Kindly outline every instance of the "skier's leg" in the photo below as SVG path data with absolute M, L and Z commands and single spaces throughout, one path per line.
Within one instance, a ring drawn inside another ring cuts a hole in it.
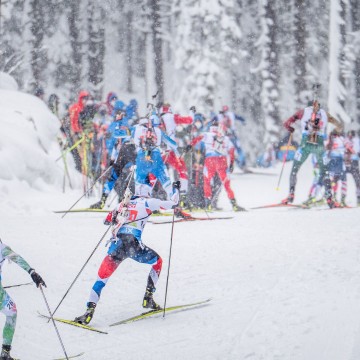
M 290 180 L 289 193 L 288 197 L 281 202 L 285 203 L 289 203 L 293 202 L 295 194 L 295 189 L 297 181 L 297 174 L 299 170 L 302 165 L 306 160 L 310 154 L 310 150 L 309 145 L 303 145 L 305 146 L 300 146 L 297 150 L 295 154 L 292 168 L 290 176 Z
M 111 191 L 114 187 L 117 180 L 119 176 L 119 169 L 118 167 L 114 165 L 114 166 L 111 170 L 110 174 L 104 185 L 101 200 L 91 205 L 90 208 L 95 209 L 102 209 L 104 206 L 107 198 Z
M 12 343 L 15 330 L 17 317 L 17 313 L 16 304 L 2 287 L 0 284 L 1 312 L 6 316 L 5 324 L 3 330 L 3 345 L 2 354 L 7 352 L 10 353 Z
M 358 160 L 352 160 L 351 165 L 350 171 L 353 176 L 355 183 L 356 187 L 356 191 L 357 199 L 358 204 L 360 204 L 360 177 L 359 164 Z
M 317 158 L 319 166 L 320 181 L 322 182 L 325 188 L 325 195 L 324 195 L 330 208 L 339 206 L 336 202 L 336 199 L 333 199 L 332 193 L 332 189 L 330 177 L 328 164 L 328 160 L 326 156 L 326 154 L 324 154 L 324 149 L 323 147 L 319 147 L 317 155 Z
M 217 164 L 218 162 L 217 157 L 207 157 L 205 159 L 203 171 L 204 189 L 205 204 L 206 208 L 211 202 L 212 193 L 211 186 L 211 180 L 214 176 L 216 172 Z
M 160 306 L 153 300 L 153 295 L 156 290 L 156 285 L 158 281 L 161 272 L 162 266 L 162 258 L 153 250 L 140 242 L 137 242 L 137 246 L 134 247 L 134 251 L 130 257 L 136 261 L 140 263 L 148 264 L 152 265 L 151 269 L 148 276 L 146 289 L 143 301 L 143 307 L 146 308 L 156 309 L 160 309 Z
M 225 157 L 219 157 L 219 160 L 217 164 L 217 171 L 216 171 L 227 193 L 229 199 L 231 200 L 235 198 L 233 190 L 232 190 L 230 185 L 230 181 L 227 175 L 227 161 Z
M 87 310 L 82 316 L 76 317 L 74 321 L 83 324 L 89 324 L 94 314 L 95 309 L 97 304 L 99 300 L 103 289 L 108 281 L 110 277 L 115 271 L 122 261 L 127 258 L 126 251 L 124 248 L 124 244 L 120 238 L 117 238 L 117 241 L 112 242 L 108 251 L 108 254 L 103 260 L 98 271 L 98 277 L 93 286 L 90 293 L 89 299 L 87 303 Z
M 159 151 L 153 151 L 152 156 L 153 164 L 151 173 L 159 180 L 162 186 L 164 191 L 166 192 L 168 199 L 170 198 L 172 194 L 172 190 L 171 181 L 168 175 L 166 168 Z

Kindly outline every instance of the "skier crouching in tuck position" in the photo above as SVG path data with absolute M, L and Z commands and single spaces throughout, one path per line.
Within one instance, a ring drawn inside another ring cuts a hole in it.
M 162 266 L 162 258 L 153 250 L 142 243 L 141 234 L 151 213 L 160 209 L 171 209 L 178 205 L 179 199 L 180 181 L 173 182 L 173 193 L 169 200 L 164 201 L 150 197 L 151 187 L 145 184 L 141 184 L 137 189 L 136 193 L 128 202 L 126 193 L 124 199 L 120 204 L 115 211 L 110 212 L 104 222 L 106 225 L 113 224 L 113 235 L 107 255 L 102 262 L 98 271 L 98 277 L 91 290 L 89 299 L 87 303 L 87 309 L 84 315 L 77 317 L 74 321 L 83 324 L 89 324 L 93 316 L 95 308 L 99 300 L 102 291 L 110 277 L 121 263 L 126 259 L 130 258 L 140 263 L 148 264 L 152 265 L 147 282 L 146 291 L 143 300 L 143 307 L 157 310 L 162 308 L 154 301 L 153 296 Z M 127 192 L 130 199 L 131 193 Z
M 0 311 L 6 316 L 6 320 L 5 325 L 3 331 L 3 342 L 2 349 L 0 357 L 1 360 L 15 360 L 10 354 L 11 346 L 16 326 L 17 312 L 16 304 L 15 303 L 2 286 L 1 281 L 1 273 L 3 262 L 7 259 L 15 263 L 30 274 L 37 287 L 41 285 L 46 287 L 45 283 L 39 274 L 38 275 L 32 267 L 19 255 L 14 252 L 10 247 L 0 242 Z

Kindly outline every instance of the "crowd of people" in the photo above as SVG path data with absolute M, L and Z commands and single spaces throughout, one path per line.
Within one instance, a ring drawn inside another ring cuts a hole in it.
M 246 158 L 240 143 L 236 123 L 245 124 L 245 119 L 231 111 L 228 106 L 223 106 L 220 112 L 213 112 L 208 115 L 197 112 L 195 106 L 191 107 L 186 115 L 174 114 L 169 103 L 151 105 L 146 116 L 140 116 L 138 110 L 138 102 L 133 98 L 127 106 L 114 92 L 110 92 L 103 102 L 96 102 L 88 91 L 80 91 L 77 102 L 68 107 L 66 115 L 61 118 L 62 144 L 64 150 L 70 149 L 75 161 L 76 168 L 83 174 L 84 192 L 95 179 L 108 171 L 102 180 L 103 184 L 101 199 L 90 207 L 95 208 L 103 208 L 111 191 L 115 189 L 120 200 L 124 192 L 126 181 L 133 165 L 136 165 L 134 181 L 131 185 L 134 192 L 135 185 L 146 183 L 152 188 L 154 196 L 163 199 L 168 198 L 170 178 L 181 180 L 181 197 L 178 215 L 183 217 L 186 213 L 180 209 L 193 210 L 197 208 L 209 210 L 218 209 L 217 200 L 223 184 L 234 211 L 244 210 L 236 201 L 230 185 L 229 173 L 233 171 L 235 163 L 241 169 L 246 168 Z M 317 105 L 311 101 L 306 108 L 298 111 L 283 124 L 288 133 L 279 143 L 266 145 L 264 153 L 257 158 L 257 167 L 271 167 L 286 157 L 286 161 L 294 161 L 290 179 L 289 196 L 282 202 L 286 205 L 294 201 L 297 172 L 310 153 L 314 167 L 314 180 L 309 192 L 309 197 L 304 204 L 308 206 L 321 202 L 325 198 L 331 206 L 346 206 L 347 186 L 347 174 L 352 175 L 355 182 L 357 200 L 360 204 L 360 176 L 359 171 L 360 131 L 349 130 L 345 135 L 343 124 Z M 301 119 L 302 132 L 300 145 L 294 140 L 292 124 Z M 49 98 L 48 106 L 58 116 L 59 98 L 53 93 Z M 327 130 L 328 121 L 336 127 L 328 137 Z M 316 141 L 307 139 L 315 129 Z M 317 119 L 319 125 L 312 124 L 312 118 Z M 35 95 L 41 97 L 43 92 Z
M 209 210 L 218 209 L 217 200 L 223 183 L 234 212 L 245 210 L 236 201 L 234 193 L 231 188 L 228 173 L 233 171 L 235 164 L 241 168 L 245 166 L 245 155 L 241 147 L 236 128 L 236 122 L 245 123 L 244 118 L 233 113 L 228 106 L 223 106 L 221 111 L 206 116 L 196 111 L 195 106 L 191 106 L 187 115 L 174 114 L 170 103 L 149 104 L 146 116 L 139 116 L 137 99 L 132 99 L 127 105 L 113 92 L 109 93 L 103 102 L 96 102 L 88 91 L 80 91 L 77 102 L 70 105 L 65 116 L 61 118 L 61 137 L 60 141 L 63 151 L 71 150 L 77 170 L 83 174 L 83 186 L 85 192 L 94 180 L 102 177 L 103 185 L 101 199 L 90 207 L 102 209 L 113 188 L 121 200 L 131 169 L 135 165 L 135 176 L 130 188 L 135 192 L 135 187 L 144 184 L 152 188 L 154 196 L 163 199 L 168 198 L 171 190 L 171 178 L 181 181 L 180 204 L 176 212 L 177 216 L 186 217 L 184 209 L 191 210 L 197 208 Z M 49 97 L 48 106 L 55 115 L 59 116 L 59 98 L 54 94 Z

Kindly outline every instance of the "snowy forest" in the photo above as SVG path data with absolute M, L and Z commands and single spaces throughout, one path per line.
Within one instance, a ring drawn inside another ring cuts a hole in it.
M 212 109 L 217 112 L 224 103 L 246 119 L 247 126 L 241 129 L 241 138 L 245 147 L 258 149 L 268 142 L 278 141 L 285 133 L 281 123 L 312 98 L 312 84 L 322 84 L 319 96 L 321 104 L 334 116 L 348 124 L 346 128 L 357 129 L 360 125 L 360 2 L 356 0 L 291 0 L 285 1 L 273 0 L 79 0 L 0 0 L 0 71 L 8 73 L 16 79 L 22 91 L 32 93 L 41 86 L 47 95 L 58 93 L 62 103 L 61 111 L 65 112 L 82 88 L 90 91 L 98 101 L 103 100 L 109 91 L 115 91 L 126 101 L 136 97 L 145 113 L 145 106 L 153 94 L 159 91 L 158 101 L 169 101 L 176 112 L 187 112 L 192 104 L 207 115 Z

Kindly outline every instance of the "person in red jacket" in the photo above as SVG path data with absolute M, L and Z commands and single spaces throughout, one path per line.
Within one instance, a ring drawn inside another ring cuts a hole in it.
M 89 92 L 85 91 L 81 91 L 78 98 L 78 102 L 73 104 L 69 107 L 69 115 L 70 119 L 71 131 L 73 135 L 77 136 L 81 135 L 81 134 L 83 130 L 79 121 L 79 117 L 85 106 L 86 102 L 89 98 L 90 96 Z
M 203 142 L 205 149 L 205 159 L 203 173 L 204 171 L 204 189 L 205 205 L 207 210 L 212 210 L 211 200 L 212 196 L 211 181 L 217 173 L 226 191 L 234 211 L 246 211 L 245 209 L 237 204 L 234 193 L 231 187 L 228 172 L 233 172 L 235 158 L 234 153 L 235 149 L 229 138 L 225 134 L 225 129 L 219 125 L 217 118 L 212 121 L 209 131 L 206 132 L 192 140 L 191 146 L 193 146 L 200 142 Z M 228 161 L 228 156 L 229 158 L 229 164 Z

